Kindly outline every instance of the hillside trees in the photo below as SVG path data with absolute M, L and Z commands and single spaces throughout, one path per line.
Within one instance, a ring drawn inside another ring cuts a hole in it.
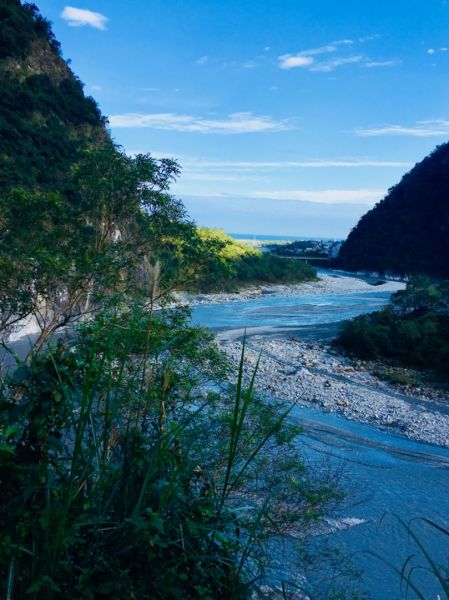
M 109 141 L 102 145 L 85 151 L 80 161 L 73 166 L 71 178 L 73 189 L 71 193 L 31 191 L 17 189 L 0 196 L 0 309 L 2 331 L 8 331 L 17 322 L 30 317 L 36 319 L 41 331 L 38 346 L 50 337 L 54 331 L 98 307 L 100 298 L 109 302 L 135 297 L 140 293 L 150 296 L 148 285 L 155 287 L 154 275 L 158 270 L 161 274 L 157 283 L 163 292 L 171 288 L 176 275 L 172 264 L 166 271 L 162 266 L 177 238 L 193 236 L 194 226 L 187 220 L 182 204 L 167 193 L 169 185 L 179 171 L 177 164 L 169 160 L 159 162 L 147 155 L 130 158 Z M 142 268 L 146 273 L 143 286 Z
M 401 275 L 431 275 L 445 278 L 449 277 L 449 172 L 449 142 L 438 147 L 406 174 L 398 184 L 390 189 L 386 197 L 360 219 L 359 224 L 351 231 L 338 256 L 338 267 L 351 270 L 365 270 L 395 273 Z
M 41 16 L 36 6 L 31 3 L 22 3 L 18 0 L 0 0 L 0 83 L 2 92 L 0 96 L 0 193 L 20 187 L 35 191 L 63 191 L 70 187 L 70 179 L 66 176 L 72 164 L 77 161 L 82 150 L 100 143 L 108 138 L 105 128 L 105 122 L 95 101 L 84 94 L 82 83 L 72 72 L 61 56 L 59 44 L 55 38 L 49 22 Z

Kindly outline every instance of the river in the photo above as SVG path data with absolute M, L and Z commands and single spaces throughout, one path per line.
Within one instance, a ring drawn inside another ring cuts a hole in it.
M 413 529 L 436 560 L 448 567 L 449 539 L 421 521 L 419 517 L 429 518 L 449 530 L 449 449 L 413 441 L 399 435 L 313 408 L 295 407 L 292 417 L 306 428 L 300 441 L 305 458 L 318 469 L 324 458 L 336 468 L 344 468 L 345 478 L 357 492 L 354 501 L 346 504 L 339 516 L 340 521 L 355 525 L 333 533 L 318 537 L 332 538 L 334 545 L 352 555 L 356 564 L 362 570 L 361 587 L 369 592 L 374 600 L 396 600 L 405 597 L 406 585 L 402 589 L 399 575 L 372 554 L 377 554 L 400 569 L 410 555 L 414 555 L 407 567 L 415 566 L 412 581 L 418 585 L 425 600 L 436 600 L 439 593 L 444 599 L 440 584 L 422 568 L 428 566 L 420 550 L 394 516 L 398 516 L 407 523 L 413 519 Z M 334 335 L 341 321 L 365 312 L 376 310 L 387 303 L 394 286 L 389 286 L 387 290 L 368 285 L 364 280 L 351 278 L 338 273 L 327 272 L 324 276 L 331 285 L 317 285 L 315 294 L 311 283 L 304 294 L 299 291 L 297 295 L 269 293 L 244 301 L 235 300 L 194 306 L 192 320 L 220 331 L 248 328 L 251 333 L 263 331 L 268 334 L 299 335 L 303 338 L 316 339 Z M 407 598 L 418 598 L 417 594 L 409 588 Z

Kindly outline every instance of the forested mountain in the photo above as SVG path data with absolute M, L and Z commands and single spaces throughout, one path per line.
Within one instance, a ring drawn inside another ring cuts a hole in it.
M 339 254 L 338 265 L 347 270 L 366 270 L 382 272 L 390 272 L 402 275 L 411 274 L 426 274 L 445 277 L 449 277 L 449 142 L 437 147 L 437 148 L 403 177 L 401 181 L 388 192 L 387 196 L 363 217 L 349 235 Z
M 19 0 L 0 0 L 0 191 L 18 186 L 41 190 L 64 189 L 69 185 L 67 174 L 79 151 L 89 145 L 107 139 L 104 120 L 94 100 L 84 96 L 83 86 L 60 55 L 60 46 L 53 34 L 49 23 L 39 13 L 35 5 L 27 3 L 22 5 Z
M 17 0 L 0 0 L 0 176 L 0 335 L 9 335 L 16 325 L 31 317 L 38 322 L 45 339 L 57 329 L 101 306 L 105 295 L 129 303 L 142 295 L 147 298 L 164 297 L 175 289 L 208 290 L 232 289 L 249 283 L 298 281 L 315 277 L 313 269 L 293 261 L 281 260 L 242 248 L 223 233 L 201 233 L 187 214 L 181 201 L 170 194 L 170 185 L 180 174 L 180 166 L 171 159 L 155 159 L 149 154 L 131 157 L 113 143 L 106 127 L 107 121 L 92 98 L 85 96 L 82 84 L 64 60 L 49 23 L 34 4 Z
M 138 294 L 142 268 L 148 275 L 156 269 L 158 284 L 170 289 L 181 276 L 187 277 L 198 245 L 187 248 L 189 240 L 195 237 L 195 227 L 186 217 L 182 204 L 168 193 L 170 183 L 179 172 L 177 164 L 169 160 L 156 161 L 147 154 L 132 158 L 113 144 L 105 126 L 106 121 L 93 99 L 85 96 L 83 86 L 63 59 L 49 22 L 41 16 L 35 5 L 14 0 L 0 0 L 0 78 L 2 89 L 0 104 L 0 333 L 6 333 L 24 318 L 35 318 L 45 338 L 91 309 L 101 307 L 104 294 L 110 299 L 119 294 L 128 299 Z M 152 296 L 155 290 L 147 285 L 144 294 Z

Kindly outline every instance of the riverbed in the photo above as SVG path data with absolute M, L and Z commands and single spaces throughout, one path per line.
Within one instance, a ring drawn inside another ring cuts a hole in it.
M 246 294 L 204 296 L 192 298 L 193 321 L 216 329 L 219 346 L 235 363 L 239 358 L 244 327 L 247 331 L 246 370 L 250 373 L 262 349 L 258 388 L 276 401 L 285 404 L 296 403 L 291 417 L 305 428 L 300 443 L 307 460 L 318 465 L 324 457 L 337 468 L 344 466 L 346 475 L 363 497 L 339 515 L 339 523 L 349 524 L 330 536 L 338 547 L 356 556 L 356 564 L 363 569 L 362 585 L 374 600 L 395 600 L 404 597 L 399 575 L 369 553 L 374 552 L 400 569 L 409 555 L 415 555 L 408 566 L 426 566 L 422 554 L 393 515 L 397 515 L 407 523 L 412 519 L 429 518 L 449 530 L 449 399 L 443 395 L 429 397 L 425 393 L 407 394 L 376 378 L 362 365 L 355 365 L 334 351 L 328 344 L 343 320 L 381 308 L 387 303 L 392 292 L 404 286 L 398 282 L 379 283 L 332 272 L 320 272 L 321 281 L 298 286 L 272 286 L 250 290 Z M 449 540 L 421 521 L 415 519 L 414 525 L 426 547 L 436 559 L 447 565 Z M 439 593 L 444 597 L 438 584 L 421 569 L 416 569 L 413 580 L 419 585 L 425 599 L 436 600 Z M 409 588 L 408 598 L 418 597 Z

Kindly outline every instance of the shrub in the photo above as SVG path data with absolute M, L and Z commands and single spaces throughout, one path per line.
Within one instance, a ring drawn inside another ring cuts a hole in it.
M 336 340 L 336 345 L 347 352 L 363 359 L 385 359 L 395 361 L 400 365 L 432 370 L 444 377 L 449 379 L 449 315 L 435 311 L 415 312 L 404 314 L 395 312 L 390 307 L 384 310 L 365 315 L 361 315 L 350 321 L 346 322 Z
M 245 388 L 241 369 L 234 392 L 213 392 L 204 384 L 228 371 L 208 334 L 188 326 L 184 315 L 172 310 L 154 316 L 137 306 L 126 313 L 104 312 L 82 327 L 70 344 L 62 342 L 26 365 L 22 364 L 3 381 L 0 400 L 0 579 L 17 598 L 238 598 L 248 596 L 253 586 L 264 583 L 264 568 L 271 540 L 293 533 L 304 537 L 323 510 L 341 497 L 330 480 L 310 479 L 297 449 L 298 428 L 284 421 L 289 409 L 282 412 L 253 394 L 253 381 Z

